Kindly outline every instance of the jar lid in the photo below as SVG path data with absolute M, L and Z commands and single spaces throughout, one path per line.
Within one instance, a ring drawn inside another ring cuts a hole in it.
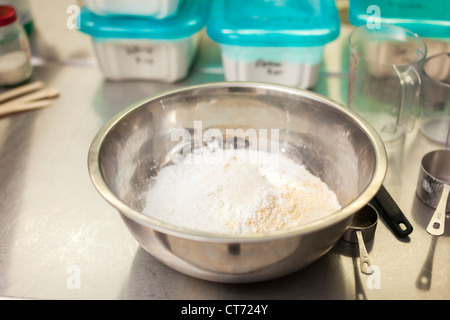
M 10 24 L 16 21 L 17 19 L 16 11 L 14 7 L 12 6 L 4 5 L 0 5 L 0 26 L 5 26 Z

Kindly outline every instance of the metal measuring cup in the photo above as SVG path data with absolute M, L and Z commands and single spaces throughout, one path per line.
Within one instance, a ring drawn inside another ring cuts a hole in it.
M 351 224 L 347 230 L 343 235 L 341 239 L 347 242 L 354 243 L 358 243 L 359 250 L 360 256 L 360 268 L 362 273 L 369 275 L 373 273 L 371 266 L 370 258 L 365 245 L 365 242 L 372 240 L 374 237 L 378 220 L 378 213 L 375 208 L 368 204 L 360 210 L 355 213 Z
M 418 196 L 424 203 L 433 208 L 436 209 L 427 227 L 427 232 L 432 235 L 439 236 L 444 233 L 445 225 L 446 212 L 450 212 L 450 203 L 448 200 L 450 189 L 450 149 L 444 149 L 442 150 L 436 150 L 428 153 L 422 158 L 416 191 Z

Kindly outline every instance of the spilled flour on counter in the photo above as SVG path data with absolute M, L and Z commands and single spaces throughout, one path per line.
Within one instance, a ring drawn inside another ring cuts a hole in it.
M 163 168 L 153 180 L 150 185 L 146 200 L 146 207 L 143 212 L 148 215 L 163 221 L 197 230 L 221 233 L 246 233 L 265 232 L 285 229 L 318 219 L 339 210 L 340 206 L 334 192 L 317 177 L 311 174 L 305 167 L 282 155 L 253 150 L 235 150 L 231 153 L 221 149 L 214 152 L 204 149 L 201 157 L 189 155 L 180 162 Z M 263 161 L 254 161 L 249 159 L 258 159 Z

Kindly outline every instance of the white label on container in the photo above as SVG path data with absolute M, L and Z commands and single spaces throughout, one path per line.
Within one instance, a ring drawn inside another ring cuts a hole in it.
M 255 60 L 254 67 L 256 72 L 260 72 L 261 71 L 266 74 L 270 76 L 275 76 L 284 74 L 283 73 L 283 64 L 280 62 L 274 62 L 261 59 L 256 61 Z
M 128 57 L 128 58 L 133 60 L 135 64 L 137 64 L 152 65 L 155 61 L 155 57 L 154 52 L 155 50 L 153 46 L 133 45 L 125 45 L 124 48 L 125 49 L 125 53 Z
M 123 74 L 135 77 L 149 77 L 150 75 L 154 77 L 165 77 L 168 73 L 167 59 L 169 59 L 167 49 L 163 44 L 158 44 L 140 43 L 132 43 L 122 44 L 117 54 L 117 63 L 119 64 Z

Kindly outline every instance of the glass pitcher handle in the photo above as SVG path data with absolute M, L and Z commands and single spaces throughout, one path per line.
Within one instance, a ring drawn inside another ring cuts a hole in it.
M 400 71 L 395 65 L 394 68 L 396 72 L 399 77 L 402 88 L 402 96 L 400 109 L 398 113 L 397 124 L 397 128 L 403 128 L 406 132 L 410 132 L 414 127 L 415 122 L 418 115 L 420 101 L 420 97 L 421 79 L 419 74 L 414 66 L 409 65 L 404 71 Z

